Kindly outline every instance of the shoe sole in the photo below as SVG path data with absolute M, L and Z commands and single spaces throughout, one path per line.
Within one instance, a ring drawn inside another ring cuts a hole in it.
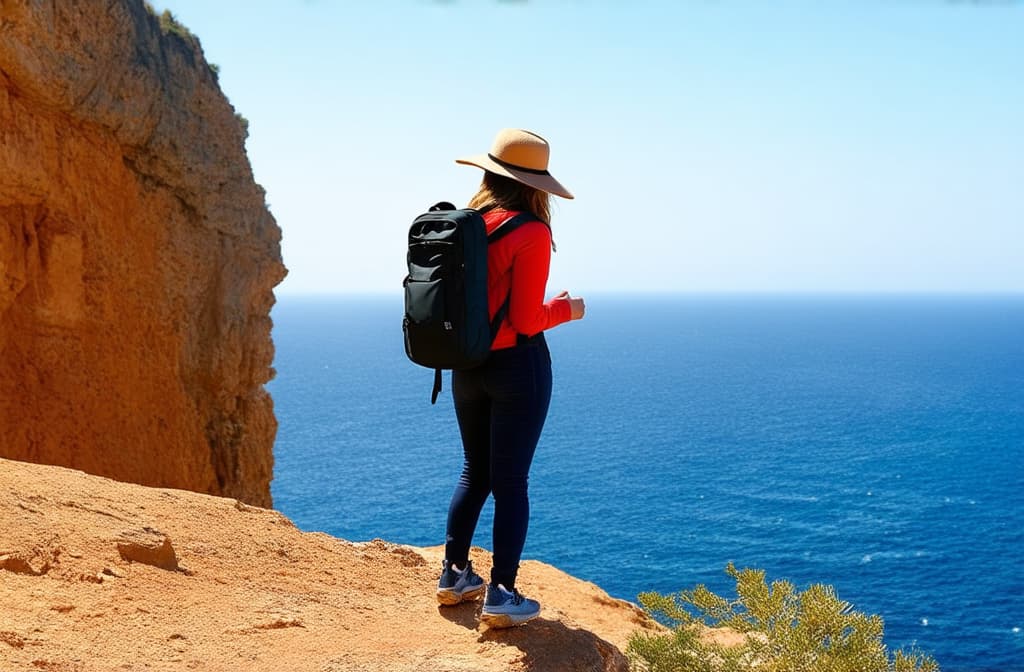
M 503 614 L 482 614 L 480 619 L 482 623 L 491 628 L 509 628 L 523 624 L 539 616 L 539 612 L 525 617 Z
M 479 587 L 460 594 L 451 590 L 438 590 L 436 594 L 438 602 L 443 605 L 452 606 L 456 605 L 464 601 L 476 599 L 482 595 L 485 591 L 486 586 L 482 585 Z

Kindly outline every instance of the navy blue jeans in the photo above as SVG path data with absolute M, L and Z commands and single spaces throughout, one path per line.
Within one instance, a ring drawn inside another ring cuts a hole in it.
M 464 466 L 451 500 L 447 521 L 446 559 L 457 565 L 465 566 L 480 512 L 489 495 L 493 494 L 494 500 L 492 583 L 502 584 L 510 591 L 514 586 L 529 523 L 528 476 L 533 457 L 547 414 L 552 390 L 551 359 L 542 333 L 524 343 L 492 352 L 485 364 L 474 369 L 452 372 L 452 392 L 464 450 Z

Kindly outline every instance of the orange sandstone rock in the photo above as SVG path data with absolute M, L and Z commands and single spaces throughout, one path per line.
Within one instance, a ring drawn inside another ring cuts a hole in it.
M 118 551 L 121 558 L 130 562 L 138 562 L 171 571 L 177 571 L 179 567 L 177 556 L 169 538 L 153 528 L 145 527 L 123 531 L 117 544 Z M 116 572 L 105 568 L 104 573 L 113 576 L 117 576 Z
M 22 572 L 0 564 L 0 670 L 45 669 L 86 672 L 129 669 L 303 672 L 424 672 L 627 672 L 623 651 L 630 634 L 640 628 L 658 628 L 636 606 L 611 598 L 597 587 L 536 561 L 524 561 L 519 582 L 524 592 L 541 600 L 541 617 L 513 630 L 491 630 L 479 625 L 479 602 L 441 608 L 433 597 L 443 549 L 400 546 L 380 541 L 353 543 L 318 533 L 302 533 L 280 513 L 198 493 L 125 484 L 63 468 L 0 460 L 0 554 L 48 563 L 46 572 Z M 151 549 L 172 539 L 175 557 L 191 571 L 172 571 L 129 557 L 120 549 L 126 542 Z M 475 567 L 486 575 L 491 557 L 482 549 L 472 549 Z
M 276 420 L 264 384 L 273 376 L 270 309 L 274 301 L 272 289 L 286 274 L 280 258 L 280 232 L 253 177 L 244 147 L 245 133 L 194 38 L 165 33 L 140 0 L 102 2 L 0 2 L 0 457 L 68 466 L 117 479 L 225 495 L 268 507 Z

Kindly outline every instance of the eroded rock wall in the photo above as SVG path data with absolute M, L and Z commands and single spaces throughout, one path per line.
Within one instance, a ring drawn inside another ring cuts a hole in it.
M 264 384 L 273 376 L 270 310 L 275 286 L 286 274 L 280 257 L 280 232 L 252 175 L 244 147 L 245 133 L 193 36 L 166 31 L 140 0 L 0 0 L 0 457 L 67 466 L 120 480 L 229 496 L 268 507 L 276 420 Z

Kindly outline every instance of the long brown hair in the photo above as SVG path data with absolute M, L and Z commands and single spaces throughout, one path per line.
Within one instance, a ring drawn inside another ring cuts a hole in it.
M 528 186 L 510 178 L 493 173 L 485 170 L 482 182 L 479 189 L 470 201 L 468 207 L 478 209 L 488 205 L 492 205 L 505 210 L 530 212 L 550 227 L 551 220 L 550 203 L 550 195 L 546 192 Z

